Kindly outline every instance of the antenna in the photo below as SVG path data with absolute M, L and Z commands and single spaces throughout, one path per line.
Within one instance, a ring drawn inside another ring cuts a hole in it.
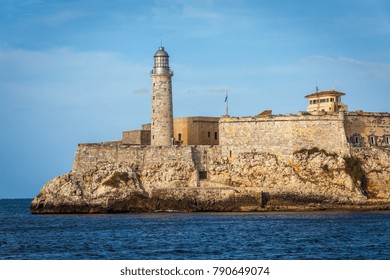
M 160 41 L 160 47 L 163 47 L 162 40 L 161 38 Z

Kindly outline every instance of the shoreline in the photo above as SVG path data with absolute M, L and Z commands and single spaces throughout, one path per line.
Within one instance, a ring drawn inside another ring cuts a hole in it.
M 296 206 L 292 205 L 288 206 L 277 206 L 261 208 L 254 210 L 243 210 L 239 211 L 235 210 L 231 211 L 215 210 L 200 210 L 190 211 L 171 209 L 163 210 L 159 209 L 148 211 L 72 211 L 66 212 L 46 209 L 42 212 L 30 210 L 31 215 L 78 215 L 82 214 L 89 215 L 103 215 L 107 214 L 111 215 L 130 214 L 156 214 L 160 213 L 165 214 L 176 214 L 207 213 L 226 213 L 247 214 L 254 213 L 252 214 L 283 213 L 300 213 L 309 212 L 314 213 L 355 212 L 381 212 L 390 211 L 390 202 L 385 202 L 381 204 L 371 204 L 349 205 L 337 205 L 327 204 L 315 206 Z

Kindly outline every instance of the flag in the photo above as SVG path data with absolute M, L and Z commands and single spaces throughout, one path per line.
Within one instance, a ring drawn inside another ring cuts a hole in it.
M 223 102 L 227 102 L 228 96 L 226 93 L 225 101 Z

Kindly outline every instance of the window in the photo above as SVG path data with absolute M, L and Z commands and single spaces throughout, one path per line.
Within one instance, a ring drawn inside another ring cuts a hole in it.
M 368 137 L 370 138 L 369 139 L 370 145 L 376 145 L 376 137 L 372 135 Z
M 354 137 L 353 135 L 352 141 L 355 146 L 360 146 L 361 142 L 360 140 L 360 136 L 359 135 L 355 135 Z
M 330 101 L 333 102 L 334 102 L 334 98 L 331 98 Z
M 215 132 L 214 135 L 215 140 L 219 139 L 218 138 L 218 132 Z
M 385 143 L 388 145 L 390 145 L 390 136 L 385 136 Z
M 155 87 L 155 83 L 153 83 L 153 87 Z
M 199 171 L 199 179 L 202 180 L 206 180 L 207 178 L 207 171 Z
M 178 133 L 178 141 L 181 141 L 182 139 L 182 134 L 180 133 Z
M 208 133 L 208 138 L 212 137 L 211 136 L 211 133 L 209 131 Z

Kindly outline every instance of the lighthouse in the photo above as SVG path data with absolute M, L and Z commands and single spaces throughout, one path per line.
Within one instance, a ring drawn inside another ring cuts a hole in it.
M 152 82 L 152 97 L 151 130 L 151 146 L 166 146 L 174 144 L 173 114 L 172 93 L 172 83 L 171 79 L 174 73 L 170 70 L 169 63 L 169 55 L 161 45 L 154 56 L 154 67 L 151 72 Z

